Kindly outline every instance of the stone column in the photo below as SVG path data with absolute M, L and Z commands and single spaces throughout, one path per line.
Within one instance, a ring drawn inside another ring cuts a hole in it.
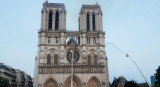
M 44 21 L 43 23 L 44 17 L 44 10 L 42 8 L 41 15 L 41 29 L 43 29 L 43 25 Z
M 56 31 L 55 30 L 55 12 L 53 10 L 52 19 L 52 30 Z
M 66 12 L 63 12 L 63 27 L 65 31 L 66 28 Z
M 90 31 L 92 31 L 92 13 L 89 13 L 89 19 Z
M 100 30 L 99 29 L 99 25 L 98 24 L 99 20 L 98 17 L 98 13 L 96 13 L 95 18 L 96 25 L 95 23 L 96 31 Z
M 84 44 L 83 43 L 83 36 L 84 35 L 80 34 L 80 45 Z
M 45 28 L 46 22 L 46 10 L 44 10 L 43 15 L 43 21 L 42 28 L 45 29 L 47 28 Z
M 82 13 L 80 13 L 80 28 L 81 32 L 83 28 L 82 29 L 83 25 L 83 21 L 82 23 L 83 17 Z
M 100 20 L 101 22 L 100 17 L 100 12 L 98 15 L 98 21 L 99 19 L 98 24 L 99 32 L 101 30 L 100 27 Z
M 83 26 L 82 24 L 83 28 L 83 31 L 86 31 L 87 27 L 86 26 L 87 21 L 86 23 L 86 13 L 83 13 Z
M 63 63 L 64 57 L 64 51 L 65 39 L 65 34 L 63 33 L 61 33 L 60 41 L 61 39 L 60 43 L 61 47 L 60 54 L 61 52 L 60 57 L 60 63 Z
M 102 16 L 102 12 L 100 15 L 100 31 L 103 31 L 103 25 Z
M 46 12 L 45 23 L 45 29 L 49 30 L 48 29 L 48 22 L 49 16 L 48 12 Z
M 99 30 L 102 31 L 102 14 L 103 13 L 99 12 Z

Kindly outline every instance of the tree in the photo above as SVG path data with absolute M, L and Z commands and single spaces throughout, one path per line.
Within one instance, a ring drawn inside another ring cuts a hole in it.
M 6 79 L 0 76 L 0 87 L 10 87 L 9 81 Z
M 160 87 L 160 67 L 159 65 L 158 69 L 157 69 L 155 74 L 156 78 L 155 86 Z
M 147 83 L 140 83 L 139 82 L 138 87 L 149 87 Z
M 126 82 L 124 87 L 138 87 L 137 83 L 136 82 L 132 80 L 133 81 L 130 81 Z

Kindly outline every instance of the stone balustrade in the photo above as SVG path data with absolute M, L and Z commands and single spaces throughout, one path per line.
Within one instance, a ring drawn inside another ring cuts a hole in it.
M 49 64 L 51 65 L 44 64 L 40 64 L 39 69 L 39 74 L 50 74 L 65 73 L 71 73 L 71 65 L 55 65 Z M 73 67 L 73 72 L 76 73 L 104 73 L 104 65 L 81 65 L 75 64 Z

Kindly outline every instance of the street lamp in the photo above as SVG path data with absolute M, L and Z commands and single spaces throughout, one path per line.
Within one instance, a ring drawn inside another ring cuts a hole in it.
M 149 87 L 151 87 L 144 75 L 136 63 L 131 57 L 129 54 L 125 54 L 122 50 L 123 49 L 121 49 L 116 45 L 112 43 L 108 43 L 105 45 L 109 45 L 109 44 L 113 46 L 119 50 L 124 54 L 127 56 L 125 57 L 129 57 L 136 67 L 141 74 L 142 76 L 145 80 Z

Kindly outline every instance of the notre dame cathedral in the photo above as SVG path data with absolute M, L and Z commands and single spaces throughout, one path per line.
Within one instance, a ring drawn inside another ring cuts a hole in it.
M 43 4 L 43 7 L 41 11 L 41 27 L 39 31 L 38 32 L 38 48 L 37 55 L 35 60 L 34 83 L 34 87 L 71 87 L 71 81 L 72 81 L 73 85 L 72 87 L 109 87 L 108 66 L 105 49 L 105 32 L 103 32 L 103 28 L 102 17 L 103 14 L 100 6 L 97 2 L 95 5 L 82 5 L 81 9 L 79 13 L 80 17 L 79 18 L 79 30 L 77 31 L 67 31 L 66 28 L 66 12 L 67 14 L 65 7 L 63 3 L 50 3 L 46 0 Z M 73 74 L 70 74 L 72 70 Z M 71 75 L 73 79 L 71 80 Z

